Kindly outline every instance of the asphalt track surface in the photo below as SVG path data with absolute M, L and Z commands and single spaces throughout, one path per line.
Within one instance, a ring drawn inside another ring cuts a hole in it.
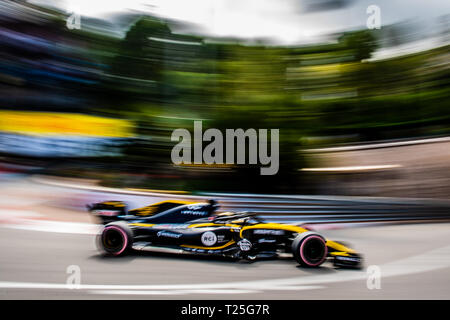
M 301 268 L 288 256 L 275 259 L 250 262 L 187 255 L 183 256 L 158 253 L 139 252 L 123 258 L 104 257 L 96 250 L 94 232 L 57 232 L 21 227 L 19 223 L 3 222 L 0 226 L 0 299 L 225 299 L 229 300 L 246 299 L 450 299 L 450 225 L 446 223 L 410 224 L 329 230 L 321 231 L 327 238 L 348 242 L 365 256 L 364 270 L 348 270 L 334 269 L 330 263 L 325 263 L 322 267 L 314 269 Z M 48 204 L 56 200 L 59 190 L 34 185 L 27 181 L 5 181 L 0 184 L 0 209 L 4 216 L 9 212 L 36 212 L 39 217 L 49 208 Z M 85 216 L 75 211 L 61 210 L 62 221 L 77 221 L 82 224 Z M 80 270 L 80 286 L 73 288 L 71 280 L 71 265 Z M 372 272 L 380 271 L 379 289 Z M 55 209 L 50 214 L 52 218 L 57 214 Z

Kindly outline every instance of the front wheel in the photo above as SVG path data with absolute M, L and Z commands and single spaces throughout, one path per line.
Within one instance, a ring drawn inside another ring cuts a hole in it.
M 293 255 L 295 259 L 301 266 L 306 267 L 317 267 L 321 265 L 325 260 L 327 256 L 328 250 L 326 244 L 326 240 L 322 236 L 317 233 L 313 232 L 306 232 L 301 234 L 296 237 L 292 244 L 292 249 Z
M 121 221 L 119 222 L 113 222 L 106 225 L 103 230 L 99 238 L 99 246 L 101 250 L 110 255 L 117 256 L 125 255 L 131 250 L 133 241 L 133 233 L 131 229 L 126 222 Z

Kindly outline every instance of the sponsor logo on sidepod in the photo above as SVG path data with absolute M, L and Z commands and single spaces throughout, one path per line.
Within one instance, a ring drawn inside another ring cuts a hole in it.
M 202 243 L 206 246 L 210 246 L 214 245 L 217 241 L 217 237 L 215 233 L 210 231 L 209 231 L 202 233 L 201 239 Z
M 199 216 L 207 215 L 208 213 L 207 211 L 203 211 L 187 210 L 183 210 L 182 209 L 181 214 L 200 215 Z
M 238 244 L 240 248 L 241 251 L 250 251 L 250 250 L 252 246 L 251 242 L 250 241 L 246 239 L 242 239 L 242 240 L 238 242 Z
M 182 234 L 180 234 L 169 232 L 163 231 L 159 231 L 158 233 L 157 231 L 157 236 L 160 237 L 161 237 L 178 238 L 182 236 Z
M 283 230 L 279 230 L 261 229 L 257 229 L 252 233 L 256 234 L 269 235 L 283 235 L 284 233 L 284 231 Z

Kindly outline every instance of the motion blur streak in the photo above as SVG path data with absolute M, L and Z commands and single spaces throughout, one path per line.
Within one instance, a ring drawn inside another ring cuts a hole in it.
M 281 6 L 271 0 L 252 7 L 256 21 L 267 18 L 278 26 L 296 30 L 290 19 L 296 17 L 304 23 L 313 15 L 334 26 L 336 31 L 311 30 L 318 25 L 311 22 L 309 40 L 293 37 L 286 46 L 280 33 L 267 32 L 248 38 L 236 35 L 231 27 L 227 37 L 219 36 L 205 19 L 196 19 L 193 12 L 203 15 L 210 4 L 194 1 L 183 17 L 172 5 L 148 1 L 118 4 L 112 7 L 80 2 L 77 9 L 72 2 L 42 1 L 3 1 L 0 16 L 0 93 L 1 122 L 0 149 L 6 162 L 35 166 L 55 175 L 92 178 L 107 186 L 193 191 L 197 190 L 278 193 L 330 193 L 334 194 L 421 197 L 424 191 L 427 197 L 448 198 L 450 181 L 446 149 L 431 143 L 421 159 L 414 155 L 423 153 L 423 147 L 395 148 L 376 151 L 356 154 L 317 154 L 310 150 L 372 142 L 385 143 L 448 135 L 449 129 L 448 104 L 449 100 L 449 16 L 445 2 L 432 1 L 425 7 L 418 6 L 423 14 L 420 19 L 410 20 L 411 12 L 401 12 L 386 1 L 379 2 L 384 15 L 382 29 L 368 30 L 365 25 L 366 11 L 357 1 L 303 1 L 297 5 L 290 2 Z M 170 139 L 170 133 L 177 128 L 193 129 L 194 120 L 202 120 L 204 128 L 276 128 L 280 130 L 280 171 L 272 177 L 260 176 L 259 165 L 223 165 L 174 166 L 169 159 L 174 144 Z M 241 10 L 251 10 L 247 4 L 236 6 L 218 4 L 213 19 L 223 27 L 222 19 Z M 67 29 L 67 19 L 73 14 L 80 15 L 80 28 Z M 363 168 L 372 166 L 380 167 L 376 170 L 357 170 L 329 171 L 324 168 L 347 167 Z M 410 182 L 425 174 L 429 177 L 426 183 L 412 187 Z M 275 7 L 285 18 L 286 23 L 266 13 Z M 353 24 L 342 19 L 341 11 L 355 14 Z M 253 28 L 241 25 L 244 34 Z M 392 19 L 392 9 L 399 14 L 397 19 Z M 328 12 L 337 18 L 330 21 Z
M 236 282 L 245 277 L 254 281 L 312 276 L 299 269 L 266 261 L 252 265 L 232 265 L 223 261 L 185 260 L 161 255 L 132 257 L 110 263 L 95 252 L 93 234 L 97 229 L 85 211 L 85 204 L 118 199 L 134 208 L 164 199 L 216 199 L 224 210 L 251 210 L 272 221 L 303 223 L 329 230 L 331 235 L 358 245 L 369 263 L 388 267 L 393 260 L 411 262 L 411 266 L 397 265 L 385 295 L 367 290 L 360 277 L 341 284 L 333 280 L 340 275 L 327 267 L 314 271 L 317 277 L 330 273 L 321 287 L 295 287 L 272 290 L 270 294 L 242 287 L 242 296 L 286 298 L 310 297 L 389 298 L 449 297 L 448 226 L 442 222 L 449 220 L 450 180 L 450 2 L 446 0 L 357 1 L 351 0 L 274 0 L 258 1 L 152 0 L 108 1 L 4 0 L 0 2 L 0 248 L 0 282 L 64 285 L 67 265 L 80 264 L 86 284 L 162 284 L 217 283 L 213 270 L 229 275 Z M 202 121 L 203 131 L 213 128 L 223 132 L 227 129 L 279 129 L 279 172 L 273 176 L 260 175 L 260 164 L 172 164 L 172 131 L 181 127 L 193 133 L 194 121 Z M 13 288 L 0 291 L 0 298 L 60 297 L 46 288 Z M 379 6 L 381 23 L 380 29 L 368 29 L 368 5 Z M 91 292 L 91 297 L 131 294 L 107 289 Z M 423 289 L 419 292 L 401 276 L 415 269 L 413 283 Z M 430 269 L 424 268 L 415 257 L 432 257 Z M 227 297 L 238 293 L 211 289 L 210 295 Z M 150 289 L 139 294 L 142 298 L 166 293 Z M 362 222 L 374 228 L 339 229 Z M 72 299 L 81 297 L 76 290 L 65 294 Z M 166 296 L 175 297 L 187 293 L 175 290 Z M 201 299 L 205 293 L 192 290 L 191 295 Z M 436 252 L 448 255 L 439 261 Z M 438 272 L 440 281 L 431 277 Z

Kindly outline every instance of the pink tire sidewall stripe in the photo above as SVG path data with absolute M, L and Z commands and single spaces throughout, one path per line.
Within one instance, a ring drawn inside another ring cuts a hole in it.
M 113 253 L 115 255 L 120 255 L 126 248 L 128 244 L 128 238 L 125 232 L 120 228 L 116 226 L 109 226 L 104 229 L 103 233 L 107 231 L 108 230 L 112 229 L 116 230 L 120 232 L 124 240 L 124 244 L 122 248 L 119 252 Z
M 327 249 L 326 243 L 322 237 L 314 235 L 312 235 L 303 240 L 299 250 L 300 251 L 300 255 L 302 259 L 307 265 L 312 267 L 317 266 L 318 266 L 323 263 L 326 258 L 328 251 L 328 247 Z M 305 243 L 312 239 L 318 239 L 323 242 L 325 246 L 324 255 L 322 259 L 317 263 L 312 263 L 308 262 L 303 253 L 303 250 Z

